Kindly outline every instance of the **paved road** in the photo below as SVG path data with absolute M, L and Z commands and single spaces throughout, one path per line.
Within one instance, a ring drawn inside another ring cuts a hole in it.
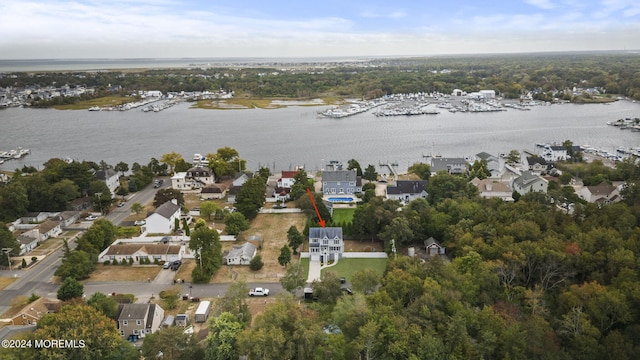
M 113 206 L 111 212 L 104 217 L 111 221 L 115 225 L 120 225 L 131 213 L 131 205 L 136 202 L 145 205 L 152 202 L 158 189 L 159 188 L 154 188 L 152 184 L 150 184 L 143 189 L 127 197 L 127 200 L 122 207 Z M 161 177 L 164 181 L 160 189 L 167 188 L 171 186 L 171 179 L 168 177 Z

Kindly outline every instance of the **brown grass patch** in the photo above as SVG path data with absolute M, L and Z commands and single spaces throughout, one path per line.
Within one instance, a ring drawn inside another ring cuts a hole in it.
M 186 281 L 187 282 L 191 282 L 191 276 L 192 272 L 196 265 L 195 260 L 196 259 L 183 259 L 183 263 L 178 270 L 174 278 L 177 279 L 182 279 Z
M 149 279 L 153 280 L 161 269 L 161 267 L 157 265 L 141 266 L 111 265 L 97 264 L 96 270 L 91 275 L 88 281 L 140 281 L 140 279 Z
M 287 269 L 278 264 L 277 259 L 280 253 L 280 248 L 288 242 L 287 237 L 287 231 L 291 225 L 295 225 L 302 233 L 306 220 L 306 215 L 299 213 L 291 214 L 259 214 L 251 223 L 251 228 L 241 234 L 238 241 L 231 243 L 222 243 L 223 252 L 231 249 L 233 245 L 242 244 L 249 237 L 253 235 L 261 235 L 263 240 L 262 249 L 257 252 L 261 255 L 265 266 L 259 271 L 255 272 L 251 271 L 248 266 L 234 266 L 232 267 L 224 265 L 213 277 L 212 282 L 217 283 L 229 282 L 233 280 L 242 280 L 248 282 L 275 282 L 279 281 L 278 274 L 283 275 Z M 292 259 L 292 261 L 297 261 L 297 256 Z
M 4 289 L 6 287 L 12 283 L 16 280 L 16 278 L 4 277 L 0 277 L 0 290 Z

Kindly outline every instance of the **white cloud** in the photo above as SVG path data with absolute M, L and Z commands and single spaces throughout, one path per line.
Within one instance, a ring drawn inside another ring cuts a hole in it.
M 525 3 L 541 9 L 548 10 L 554 9 L 557 7 L 554 3 L 549 0 L 525 0 Z

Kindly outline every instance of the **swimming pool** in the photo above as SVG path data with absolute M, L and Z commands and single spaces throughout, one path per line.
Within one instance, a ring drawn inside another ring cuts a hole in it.
M 329 197 L 327 200 L 333 203 L 336 202 L 353 202 L 355 198 L 351 197 Z

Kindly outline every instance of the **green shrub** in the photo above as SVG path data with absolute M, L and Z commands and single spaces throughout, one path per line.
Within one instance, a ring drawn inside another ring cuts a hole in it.
M 259 271 L 264 265 L 264 264 L 261 258 L 261 255 L 255 255 L 253 259 L 251 260 L 249 265 L 251 270 L 254 271 Z
M 106 260 L 102 263 L 105 265 L 110 265 L 111 262 L 108 260 Z

